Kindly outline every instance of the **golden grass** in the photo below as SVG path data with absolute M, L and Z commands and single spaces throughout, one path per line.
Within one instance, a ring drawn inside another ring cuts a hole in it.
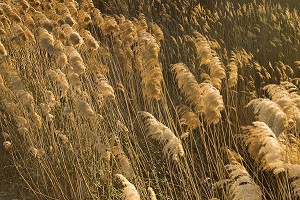
M 226 2 L 206 7 L 195 0 L 173 1 L 160 0 L 142 1 L 126 0 L 122 1 L 60 0 L 47 1 L 31 0 L 7 1 L 0 2 L 0 130 L 4 148 L 8 151 L 20 176 L 36 199 L 194 199 L 299 199 L 300 144 L 299 140 L 300 120 L 300 67 L 299 43 L 300 18 L 297 11 L 265 0 L 242 4 Z

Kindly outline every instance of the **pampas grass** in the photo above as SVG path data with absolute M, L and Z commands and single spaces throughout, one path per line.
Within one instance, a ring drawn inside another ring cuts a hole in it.
M 187 125 L 191 130 L 195 129 L 200 126 L 200 122 L 201 123 L 197 115 L 187 106 L 183 105 L 179 105 L 177 108 L 177 111 L 180 119 L 180 123 L 183 125 Z
M 82 100 L 78 100 L 77 104 L 77 108 L 80 114 L 85 117 L 90 118 L 92 118 L 95 114 L 91 107 L 90 106 L 86 101 Z
M 7 56 L 7 52 L 3 44 L 0 42 L 0 55 L 3 56 Z
M 146 134 L 153 139 L 155 139 L 159 141 L 164 144 L 163 152 L 165 156 L 166 155 L 171 156 L 174 161 L 179 161 L 179 156 L 184 156 L 184 150 L 180 140 L 179 140 L 171 130 L 160 122 L 151 114 L 147 112 L 143 111 L 139 111 L 139 115 L 145 120 Z
M 57 83 L 61 91 L 61 96 L 66 96 L 69 89 L 69 84 L 65 74 L 59 69 L 55 69 L 57 70 L 49 70 L 48 73 L 50 77 L 53 81 Z
M 229 74 L 228 83 L 228 87 L 231 88 L 236 86 L 238 81 L 238 68 L 237 64 L 236 55 L 234 51 L 232 51 L 231 54 L 230 61 L 229 59 L 228 67 L 230 71 Z
M 300 166 L 299 164 L 295 164 L 293 165 L 288 165 L 288 176 L 290 180 L 291 178 L 291 185 L 293 189 L 293 196 L 297 198 L 299 198 L 300 194 L 299 187 L 300 170 Z
M 298 37 L 300 16 L 297 11 L 269 0 L 261 1 L 220 1 L 216 3 L 192 0 L 174 1 L 157 0 L 149 1 L 107 1 L 103 0 L 61 1 L 20 0 L 0 2 L 0 132 L 0 139 L 9 165 L 14 166 L 23 181 L 28 199 L 171 199 L 250 199 L 293 200 L 299 198 L 299 167 L 300 153 L 299 131 L 300 123 L 299 70 Z
M 275 101 L 283 110 L 287 115 L 289 122 L 291 126 L 295 126 L 298 128 L 300 125 L 300 111 L 297 105 L 298 100 L 299 96 L 298 94 L 291 91 L 291 93 L 287 90 L 286 90 L 284 86 L 280 85 L 272 84 L 268 84 L 270 85 L 266 85 L 263 89 L 266 90 L 271 97 L 273 101 Z
M 91 34 L 89 31 L 82 29 L 80 32 L 80 33 L 84 39 L 84 43 L 85 43 L 87 47 L 93 50 L 97 50 L 99 48 L 99 44 L 98 43 L 95 39 Z
M 200 113 L 204 111 L 203 110 L 204 104 L 202 99 L 202 95 L 200 92 L 200 87 L 195 78 L 193 74 L 192 74 L 184 63 L 178 63 L 171 66 L 173 71 L 176 73 L 176 78 L 178 82 L 178 86 L 182 91 L 186 98 L 186 101 L 190 104 L 191 104 L 196 113 Z
M 251 157 L 255 159 L 263 170 L 268 170 L 273 171 L 274 174 L 277 174 L 286 170 L 284 164 L 284 151 L 281 146 L 272 130 L 263 122 L 257 121 L 253 122 L 253 126 L 249 126 L 243 127 L 243 134 L 241 137 L 245 143 L 245 147 L 246 146 Z
M 246 107 L 251 106 L 254 108 L 254 114 L 258 114 L 258 117 L 259 121 L 265 122 L 273 131 L 277 136 L 284 132 L 288 126 L 288 120 L 287 116 L 280 106 L 274 102 L 268 99 L 254 99 L 249 102 L 246 106 Z
M 63 24 L 65 25 L 62 25 L 61 29 L 61 33 L 66 39 L 68 43 L 69 44 L 75 47 L 77 47 L 83 44 L 83 40 L 81 36 L 68 24 Z
M 39 30 L 38 28 L 38 36 L 41 47 L 45 49 L 48 53 L 52 53 L 54 49 L 54 39 L 52 35 L 45 29 L 44 28 L 40 28 Z
M 75 73 L 79 74 L 79 75 L 84 73 L 86 68 L 82 58 L 80 54 L 74 47 L 70 46 L 65 46 L 64 49 L 64 53 L 68 56 L 68 60 L 70 65 Z
M 118 173 L 120 173 L 125 174 L 123 175 L 129 179 L 132 179 L 134 175 L 134 172 L 131 164 L 130 161 L 124 152 L 122 148 L 119 143 L 119 141 L 117 141 L 117 142 L 112 148 L 112 154 L 115 158 L 118 164 Z
M 210 74 L 213 86 L 219 89 L 221 89 L 221 88 L 222 79 L 224 79 L 226 74 L 219 57 L 218 56 L 215 51 L 211 49 L 210 45 L 206 38 L 201 34 L 197 32 L 195 32 L 195 41 L 194 41 L 197 54 L 199 58 L 200 62 L 200 66 L 203 65 L 207 65 L 209 66 Z
M 229 174 L 229 188 L 230 198 L 235 200 L 246 199 L 250 199 L 261 200 L 262 198 L 262 192 L 260 188 L 254 181 L 244 166 L 238 161 L 237 157 L 241 156 L 235 152 L 231 151 L 228 148 L 227 151 L 229 159 L 229 164 L 225 166 Z
M 123 189 L 123 199 L 126 200 L 140 200 L 140 196 L 134 185 L 127 180 L 122 174 L 116 174 L 116 178 L 117 178 L 121 181 L 124 188 Z
M 3 147 L 4 145 L 5 150 L 10 150 L 12 147 L 12 143 L 8 141 L 4 141 L 6 142 L 3 142 Z
M 147 189 L 149 193 L 150 200 L 157 200 L 156 195 L 152 187 L 148 187 Z
M 230 191 L 232 199 L 234 200 L 249 199 L 258 200 L 262 199 L 262 193 L 258 185 L 255 184 L 251 178 L 249 174 L 243 166 L 241 165 L 235 164 L 237 165 L 227 165 L 226 168 L 230 173 L 230 178 L 232 182 L 230 186 Z
M 142 87 L 145 98 L 151 100 L 151 99 L 158 100 L 162 98 L 162 87 L 161 83 L 163 79 L 161 65 L 159 58 L 160 46 L 153 36 L 149 33 L 144 30 L 138 32 L 139 37 L 138 40 L 138 44 L 137 55 L 140 60 L 141 66 L 137 69 L 141 72 L 142 83 Z
M 217 124 L 221 117 L 221 112 L 224 108 L 223 101 L 222 97 L 216 88 L 215 88 L 209 83 L 204 83 L 198 84 L 193 74 L 189 70 L 184 63 L 179 63 L 172 65 L 172 69 L 176 74 L 176 78 L 178 82 L 178 86 L 182 91 L 186 98 L 186 101 L 192 106 L 194 111 L 199 114 L 204 114 L 207 123 L 212 124 Z

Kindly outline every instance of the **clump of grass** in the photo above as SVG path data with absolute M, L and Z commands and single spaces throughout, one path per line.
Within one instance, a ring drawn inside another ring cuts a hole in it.
M 195 0 L 173 1 L 156 0 L 147 2 L 139 1 L 94 1 L 89 0 L 75 1 L 56 1 L 20 0 L 0 2 L 0 127 L 5 147 L 24 182 L 37 199 L 119 199 L 123 195 L 123 199 L 251 199 L 297 199 L 299 195 L 299 102 L 299 43 L 296 38 L 299 27 L 299 16 L 297 12 L 281 5 L 266 1 L 241 3 L 221 2 L 207 7 Z M 121 179 L 123 191 L 117 189 L 116 179 Z M 213 187 L 219 179 L 226 187 Z M 229 151 L 224 155 L 224 147 L 238 152 Z M 250 110 L 248 106 L 253 107 L 254 113 Z

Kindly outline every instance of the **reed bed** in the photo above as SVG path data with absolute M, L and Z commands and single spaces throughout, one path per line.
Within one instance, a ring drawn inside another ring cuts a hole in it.
M 208 5 L 195 0 L 174 1 L 160 0 L 141 1 L 129 0 L 120 1 L 64 0 L 41 1 L 37 0 L 5 0 L 0 3 L 0 130 L 4 148 L 9 152 L 12 161 L 30 194 L 36 199 L 131 199 L 192 199 L 272 199 L 276 200 L 298 199 L 300 195 L 299 183 L 300 177 L 300 55 L 297 51 L 300 47 L 300 19 L 298 10 L 267 0 L 253 1 L 244 3 L 221 1 Z

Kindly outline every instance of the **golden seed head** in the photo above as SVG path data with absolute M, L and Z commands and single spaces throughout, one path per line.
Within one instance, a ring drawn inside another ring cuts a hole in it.
M 6 150 L 10 150 L 12 146 L 12 143 L 9 141 L 5 141 L 4 143 L 3 141 L 3 145 L 5 149 Z

